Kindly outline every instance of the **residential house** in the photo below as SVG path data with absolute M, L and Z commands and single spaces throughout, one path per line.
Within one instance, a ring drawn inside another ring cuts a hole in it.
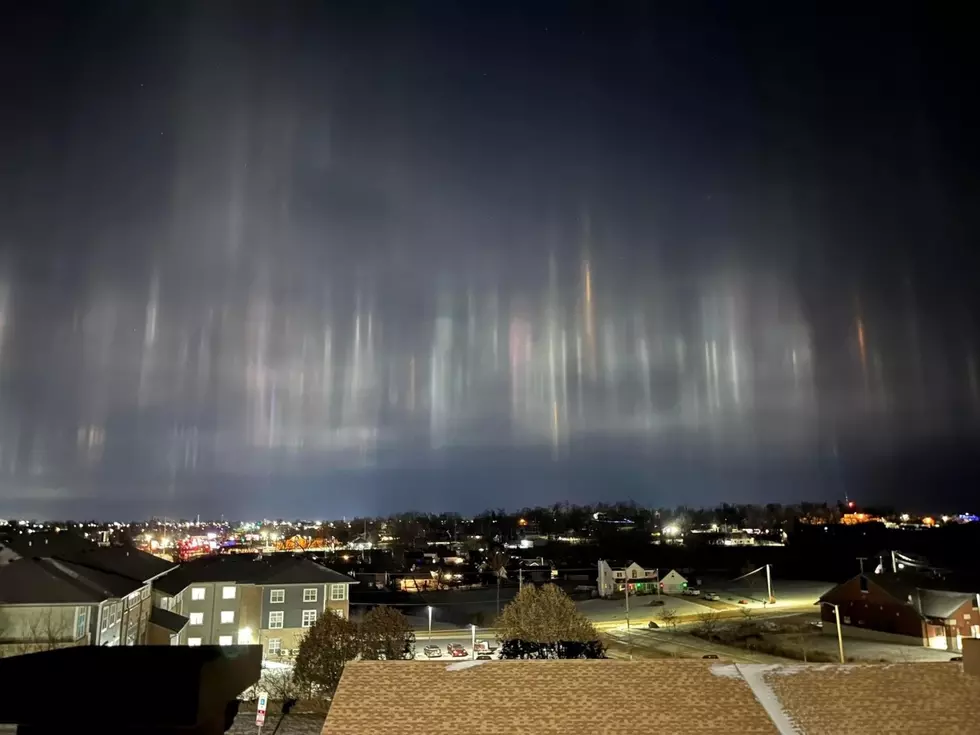
M 357 582 L 351 577 L 337 572 L 312 559 L 281 553 L 272 555 L 221 555 L 204 557 L 188 562 L 161 580 L 157 587 L 160 607 L 188 618 L 188 626 L 170 639 L 173 645 L 231 645 L 262 644 L 267 657 L 289 656 L 298 646 L 299 642 L 318 617 L 328 612 L 349 618 L 349 587 Z
M 861 573 L 831 589 L 820 598 L 821 615 L 826 633 L 836 633 L 834 609 L 829 603 L 838 606 L 843 634 L 908 643 L 920 643 L 924 646 L 946 650 L 961 651 L 963 638 L 980 638 L 980 615 L 975 594 L 927 588 L 930 581 L 900 574 L 865 574 Z
M 9 654 L 80 645 L 138 645 L 150 642 L 153 583 L 175 566 L 131 547 L 114 546 L 100 547 L 72 534 L 54 534 L 9 535 L 0 542 L 0 652 Z
M 322 730 L 323 735 L 408 735 L 422 729 L 428 735 L 474 735 L 488 732 L 486 707 L 473 707 L 473 702 L 519 702 L 528 704 L 494 709 L 493 730 L 514 735 L 588 732 L 592 735 L 655 735 L 675 733 L 778 735 L 785 733 L 845 733 L 849 735 L 879 735 L 883 733 L 975 733 L 980 719 L 980 676 L 970 674 L 970 650 L 962 663 L 837 665 L 732 664 L 721 661 L 685 660 L 539 660 L 434 662 L 406 666 L 404 662 L 371 661 L 347 663 Z M 608 704 L 622 698 L 623 691 L 643 691 L 646 700 L 671 704 L 641 717 Z M 931 692 L 937 696 L 915 696 L 914 692 Z M 365 693 L 370 693 L 370 706 L 365 706 Z
M 397 590 L 405 592 L 423 592 L 437 589 L 448 580 L 441 580 L 442 571 L 438 568 L 426 567 L 404 572 L 391 574 L 391 578 L 394 579 Z
M 661 591 L 666 594 L 682 594 L 684 590 L 688 587 L 688 580 L 675 570 L 670 570 L 662 579 L 660 583 Z
M 659 571 L 656 567 L 648 566 L 642 566 L 636 562 L 620 562 L 604 560 L 599 560 L 598 567 L 597 588 L 600 597 L 608 597 L 618 593 L 624 593 L 628 583 L 630 594 L 651 594 L 656 592 L 659 579 Z

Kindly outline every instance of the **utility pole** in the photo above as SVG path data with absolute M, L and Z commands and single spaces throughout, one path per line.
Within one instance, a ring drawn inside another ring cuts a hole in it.
M 766 563 L 766 574 L 768 593 L 768 600 L 770 604 L 775 604 L 775 599 L 772 591 L 771 574 L 770 565 Z
M 523 587 L 523 568 L 519 566 L 519 593 L 522 591 Z
M 867 557 L 857 557 L 858 562 L 859 560 L 860 572 L 862 574 L 864 574 L 864 563 L 867 559 Z
M 895 553 L 897 553 L 893 550 L 890 551 L 892 566 L 893 575 L 897 573 L 897 565 Z
M 630 660 L 632 660 L 632 647 L 630 626 L 629 613 L 629 580 L 627 579 L 625 583 L 625 603 L 626 625 L 629 654 Z
M 843 646 L 841 622 L 840 623 L 839 605 L 825 601 L 821 604 L 829 605 L 834 609 L 837 632 L 839 651 L 839 659 L 841 664 L 845 664 L 845 659 Z

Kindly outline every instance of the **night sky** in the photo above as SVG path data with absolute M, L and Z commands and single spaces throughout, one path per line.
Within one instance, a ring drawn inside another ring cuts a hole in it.
M 856 499 L 922 506 L 972 497 L 958 468 L 975 445 L 980 418 L 979 254 L 980 196 L 974 37 L 948 5 L 795 3 L 491 2 L 100 1 L 57 3 L 32 1 L 4 3 L 0 23 L 0 517 L 295 516 L 317 517 L 621 500 L 657 505 Z

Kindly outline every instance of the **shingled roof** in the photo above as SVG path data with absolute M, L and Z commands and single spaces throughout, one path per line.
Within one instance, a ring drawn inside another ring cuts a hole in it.
M 950 663 L 883 665 L 742 665 L 680 660 L 658 661 L 570 660 L 560 661 L 422 662 L 355 662 L 346 667 L 327 718 L 322 735 L 417 735 L 420 731 L 430 735 L 556 735 L 575 732 L 596 735 L 699 733 L 878 735 L 887 732 L 943 734 L 974 733 L 980 718 L 980 678 L 963 672 L 962 664 Z
M 272 585 L 305 584 L 358 584 L 353 578 L 335 571 L 317 562 L 301 556 L 289 554 L 277 554 L 262 556 L 247 554 L 226 554 L 202 557 L 181 564 L 179 568 L 161 577 L 154 585 L 166 593 L 175 595 L 193 583 L 226 582 L 241 584 Z

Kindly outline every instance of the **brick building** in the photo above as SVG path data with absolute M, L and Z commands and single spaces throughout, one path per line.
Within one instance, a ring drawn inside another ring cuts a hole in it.
M 977 609 L 977 596 L 973 593 L 933 589 L 918 584 L 916 578 L 884 574 L 860 574 L 831 589 L 821 597 L 820 601 L 838 605 L 844 634 L 908 643 L 920 642 L 923 646 L 961 652 L 963 638 L 980 638 L 980 616 Z M 821 605 L 821 615 L 826 633 L 834 633 L 834 609 L 829 605 Z

